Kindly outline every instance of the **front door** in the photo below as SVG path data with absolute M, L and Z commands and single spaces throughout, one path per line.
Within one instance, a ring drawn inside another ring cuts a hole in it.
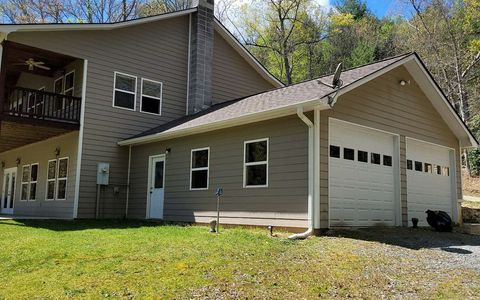
M 0 212 L 3 214 L 13 214 L 13 209 L 15 194 L 15 188 L 17 168 L 12 168 L 10 169 L 4 169 L 4 178 L 2 188 L 2 194 Z
M 150 158 L 149 191 L 149 219 L 163 219 L 164 197 L 165 157 L 164 155 Z

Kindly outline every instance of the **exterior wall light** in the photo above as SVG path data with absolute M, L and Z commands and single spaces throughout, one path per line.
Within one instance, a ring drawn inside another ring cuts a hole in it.
M 401 86 L 406 86 L 404 85 L 410 84 L 410 80 L 406 81 L 404 80 L 400 80 L 399 83 Z
M 5 161 L 1 161 L 1 163 L 0 164 L 2 169 L 4 169 L 6 164 Z
M 58 158 L 60 155 L 61 151 L 60 147 L 57 147 L 54 152 L 56 157 Z
M 16 160 L 16 165 L 19 166 L 21 162 L 21 158 L 19 156 Z
M 166 148 L 165 153 L 168 154 L 171 152 L 171 148 Z

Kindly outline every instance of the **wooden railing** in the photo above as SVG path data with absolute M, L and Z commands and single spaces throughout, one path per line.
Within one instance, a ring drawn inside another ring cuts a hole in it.
M 68 123 L 79 124 L 80 120 L 81 102 L 81 98 L 31 89 L 18 87 L 6 89 L 3 108 L 3 115 L 14 117 L 18 117 L 42 120 L 64 122 Z

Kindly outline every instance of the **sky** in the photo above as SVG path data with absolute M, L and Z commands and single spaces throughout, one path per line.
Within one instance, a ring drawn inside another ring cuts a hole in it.
M 396 0 L 366 0 L 367 6 L 376 16 L 380 18 L 391 12 L 396 3 Z M 328 8 L 332 6 L 334 2 L 334 0 L 317 0 L 318 3 L 323 6 Z

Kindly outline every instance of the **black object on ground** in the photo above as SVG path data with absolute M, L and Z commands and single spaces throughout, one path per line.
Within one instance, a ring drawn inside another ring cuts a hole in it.
M 418 228 L 418 224 L 419 220 L 418 218 L 412 218 L 413 229 L 414 228 Z
M 450 216 L 446 212 L 442 211 L 437 211 L 427 210 L 426 212 L 427 216 L 427 220 L 428 224 L 434 228 L 436 230 L 442 232 L 451 232 L 453 228 L 452 224 L 452 220 Z

